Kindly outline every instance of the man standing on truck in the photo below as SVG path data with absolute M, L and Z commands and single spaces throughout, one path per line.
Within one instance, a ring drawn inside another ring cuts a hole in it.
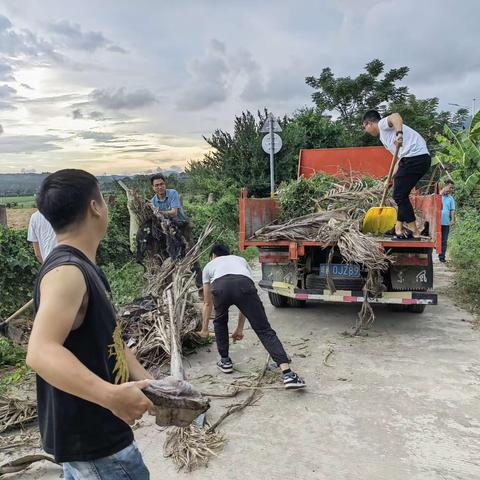
M 429 169 L 431 164 L 431 158 L 424 139 L 420 134 L 403 123 L 402 117 L 396 112 L 382 118 L 377 110 L 369 110 L 364 114 L 363 125 L 365 132 L 373 136 L 379 136 L 382 144 L 394 155 L 397 145 L 400 145 L 399 160 L 395 166 L 393 177 L 394 182 L 393 189 L 393 197 L 398 207 L 397 221 L 395 227 L 395 239 L 402 240 L 420 240 L 420 233 L 416 221 L 414 210 L 409 198 L 410 193 L 417 183 Z
M 442 198 L 442 223 L 441 227 L 442 239 L 442 249 L 439 258 L 439 262 L 446 263 L 446 255 L 447 245 L 450 227 L 454 225 L 455 221 L 455 210 L 456 206 L 452 194 L 454 187 L 454 182 L 451 180 L 447 180 L 441 192 Z
M 283 382 L 286 389 L 297 389 L 306 387 L 305 382 L 294 372 L 290 369 L 288 357 L 282 345 L 275 332 L 271 327 L 265 313 L 263 305 L 259 297 L 252 278 L 252 273 L 247 261 L 242 257 L 231 255 L 228 247 L 222 244 L 215 244 L 210 251 L 210 261 L 203 270 L 204 301 L 202 330 L 198 333 L 203 337 L 209 337 L 208 325 L 213 305 L 215 309 L 215 316 L 214 325 L 217 347 L 221 358 L 217 364 L 218 368 L 225 373 L 233 373 L 233 364 L 229 356 L 228 312 L 230 306 L 234 305 L 238 307 L 241 312 L 237 328 L 232 336 L 234 340 L 242 340 L 244 323 L 246 317 L 265 348 L 282 371 Z

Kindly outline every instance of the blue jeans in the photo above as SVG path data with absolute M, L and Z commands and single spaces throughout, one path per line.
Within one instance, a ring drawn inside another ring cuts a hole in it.
M 120 451 L 110 456 L 91 461 L 70 462 L 63 464 L 64 472 L 64 480 L 149 480 L 150 476 L 135 442 Z

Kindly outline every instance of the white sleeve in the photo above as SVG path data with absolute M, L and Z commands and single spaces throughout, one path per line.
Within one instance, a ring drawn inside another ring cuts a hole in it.
M 391 130 L 395 127 L 392 126 L 392 127 L 389 126 L 387 117 L 383 117 L 378 123 L 379 129 L 384 130 Z
M 211 276 L 210 267 L 210 263 L 208 263 L 203 270 L 202 275 L 202 282 L 203 284 L 207 284 L 211 283 Z
M 35 234 L 36 224 L 35 217 L 32 215 L 30 218 L 29 224 L 28 228 L 27 239 L 30 242 L 38 242 L 38 239 L 36 233 Z
M 246 259 L 242 257 L 246 266 L 246 267 L 250 273 L 251 274 L 252 274 L 252 270 L 250 265 Z

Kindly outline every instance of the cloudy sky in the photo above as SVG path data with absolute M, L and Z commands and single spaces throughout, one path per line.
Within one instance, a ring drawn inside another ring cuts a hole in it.
M 420 98 L 438 96 L 444 109 L 455 109 L 449 103 L 471 106 L 474 96 L 480 109 L 479 0 L 419 0 L 262 0 L 179 0 L 175 2 L 152 0 L 81 0 L 0 0 L 0 173 L 26 171 L 51 171 L 66 167 L 84 168 L 98 174 L 147 171 L 174 166 L 182 168 L 189 160 L 201 158 L 207 147 L 202 137 L 217 128 L 231 129 L 234 116 L 247 108 L 254 111 L 267 107 L 279 116 L 311 103 L 311 89 L 304 84 L 304 76 L 317 75 L 329 65 L 337 75 L 357 75 L 368 61 L 379 57 L 389 68 L 407 65 L 411 70 L 406 83 Z

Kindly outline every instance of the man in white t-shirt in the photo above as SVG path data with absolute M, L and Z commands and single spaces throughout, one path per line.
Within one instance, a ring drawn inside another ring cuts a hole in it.
M 52 227 L 46 218 L 38 211 L 37 211 L 32 214 L 29 224 L 27 240 L 33 243 L 32 244 L 36 257 L 41 264 L 43 262 L 57 243 L 56 235 Z
M 394 177 L 393 197 L 398 207 L 398 214 L 395 229 L 395 238 L 402 240 L 418 240 L 420 236 L 413 207 L 409 198 L 410 193 L 417 183 L 429 169 L 431 164 L 431 158 L 425 141 L 420 134 L 403 123 L 402 117 L 397 113 L 393 113 L 382 119 L 377 110 L 368 110 L 363 117 L 363 125 L 365 132 L 373 136 L 379 136 L 382 144 L 394 155 L 397 145 L 400 145 L 399 159 L 394 171 Z
M 305 382 L 295 373 L 290 369 L 288 357 L 282 345 L 275 332 L 271 327 L 266 316 L 265 311 L 254 284 L 250 267 L 244 258 L 230 254 L 228 247 L 222 244 L 217 244 L 212 247 L 210 254 L 210 261 L 203 270 L 203 283 L 204 301 L 202 330 L 198 333 L 203 337 L 209 337 L 208 327 L 213 305 L 215 309 L 215 316 L 214 325 L 217 347 L 221 358 L 217 365 L 220 370 L 225 373 L 233 373 L 233 364 L 229 356 L 228 312 L 230 306 L 234 305 L 238 307 L 240 311 L 238 326 L 232 336 L 236 340 L 243 340 L 243 325 L 246 317 L 265 348 L 273 359 L 282 370 L 283 381 L 286 389 L 296 389 L 305 387 Z

